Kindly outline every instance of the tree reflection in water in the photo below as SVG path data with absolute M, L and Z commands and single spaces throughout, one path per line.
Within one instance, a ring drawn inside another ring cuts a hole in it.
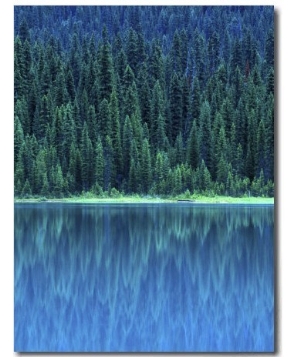
M 15 351 L 121 352 L 158 352 L 205 352 L 274 351 L 274 284 L 273 267 L 274 213 L 273 206 L 229 206 L 181 204 L 99 205 L 43 204 L 15 204 Z

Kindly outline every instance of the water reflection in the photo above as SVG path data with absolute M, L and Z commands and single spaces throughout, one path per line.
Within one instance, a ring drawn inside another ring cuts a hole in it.
M 115 351 L 179 351 L 211 352 L 216 351 L 273 351 L 274 341 L 273 206 L 205 206 L 184 204 L 148 205 L 123 205 L 15 204 L 15 351 L 76 351 L 80 352 Z

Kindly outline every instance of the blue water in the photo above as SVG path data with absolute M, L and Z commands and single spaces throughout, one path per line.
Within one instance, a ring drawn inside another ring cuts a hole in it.
M 97 205 L 61 204 L 42 203 L 38 204 L 15 204 L 15 210 L 14 331 L 15 351 L 22 352 L 207 352 L 274 352 L 274 206 L 230 206 L 182 204 Z

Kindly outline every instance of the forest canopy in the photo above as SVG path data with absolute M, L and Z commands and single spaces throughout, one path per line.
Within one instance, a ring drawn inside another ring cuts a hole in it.
M 208 195 L 221 194 L 236 196 L 250 195 L 259 196 L 274 196 L 274 7 L 267 6 L 15 6 L 14 29 L 14 183 L 15 197 L 43 196 L 48 197 L 65 197 L 90 192 L 95 196 L 112 191 L 127 194 L 158 195 L 176 195 L 186 192 Z

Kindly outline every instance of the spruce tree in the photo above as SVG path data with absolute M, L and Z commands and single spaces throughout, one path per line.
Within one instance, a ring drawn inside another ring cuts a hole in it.
M 100 72 L 99 77 L 100 75 L 100 86 L 101 100 L 105 99 L 109 101 L 111 93 L 112 93 L 114 78 L 114 72 L 111 48 L 110 44 L 108 42 L 107 38 L 104 38 L 104 42 L 101 48 L 100 61 Z M 105 33 L 105 28 L 104 26 L 103 32 Z
M 88 191 L 91 187 L 93 180 L 94 165 L 93 164 L 93 149 L 91 141 L 89 136 L 87 123 L 85 121 L 83 128 L 81 139 L 80 153 L 81 155 L 81 170 L 82 188 L 84 191 Z
M 183 122 L 182 121 L 182 90 L 181 83 L 177 74 L 174 73 L 171 80 L 170 89 L 170 115 L 168 129 L 169 137 L 172 144 L 174 144 L 177 136 L 182 129 Z
M 149 144 L 147 139 L 144 139 L 143 142 L 141 160 L 141 176 L 142 190 L 144 193 L 148 193 L 151 187 L 152 178 L 151 161 L 150 149 Z
M 103 188 L 104 180 L 104 157 L 103 148 L 100 135 L 99 137 L 98 135 L 97 145 L 96 143 L 95 162 L 95 183 L 99 185 L 99 186 Z
M 110 100 L 109 108 L 110 112 L 111 126 L 111 137 L 113 149 L 113 159 L 115 167 L 116 180 L 115 185 L 119 188 L 122 179 L 123 173 L 123 160 L 122 153 L 121 138 L 120 123 L 119 108 L 117 94 L 115 90 L 113 90 Z
M 125 178 L 128 178 L 130 165 L 130 149 L 131 143 L 133 139 L 133 131 L 131 123 L 129 116 L 126 116 L 123 129 L 123 137 L 122 141 L 123 155 L 123 171 Z
M 199 135 L 195 120 L 194 119 L 193 123 L 188 142 L 187 163 L 194 169 L 195 169 L 199 166 L 200 162 L 199 143 Z

